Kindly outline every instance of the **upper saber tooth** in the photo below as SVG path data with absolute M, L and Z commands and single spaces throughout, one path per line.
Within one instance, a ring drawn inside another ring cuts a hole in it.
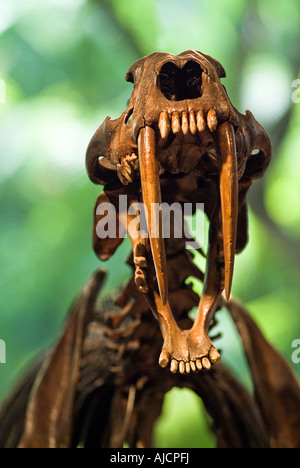
M 181 128 L 180 121 L 179 113 L 176 111 L 174 111 L 172 115 L 172 130 L 174 134 L 175 134 L 179 133 Z
M 166 111 L 162 111 L 160 114 L 158 124 L 162 140 L 168 136 L 171 129 L 170 122 L 168 115 Z
M 229 301 L 233 276 L 235 254 L 237 233 L 238 211 L 238 179 L 237 160 L 235 136 L 233 126 L 228 122 L 224 122 L 218 127 L 217 136 L 217 140 L 220 157 L 220 194 L 222 217 L 223 243 L 224 249 L 225 277 L 225 292 L 226 300 Z
M 216 131 L 218 125 L 218 121 L 217 116 L 215 109 L 210 109 L 207 115 L 207 123 L 208 127 L 212 133 Z
M 195 135 L 197 131 L 197 126 L 196 121 L 195 114 L 193 110 L 192 109 L 189 113 L 189 123 L 190 131 L 192 135 Z
M 197 122 L 197 127 L 199 132 L 201 132 L 205 130 L 206 126 L 206 124 L 204 116 L 203 110 L 199 110 L 197 113 L 197 118 L 196 116 Z
M 140 166 L 141 181 L 143 201 L 145 207 L 149 238 L 159 291 L 163 304 L 166 304 L 168 299 L 168 289 L 167 268 L 165 247 L 162 230 L 162 214 L 159 208 L 162 203 L 159 174 L 159 163 L 156 157 L 156 134 L 153 128 L 147 126 L 140 130 L 138 138 L 138 147 Z
M 187 135 L 189 131 L 189 123 L 186 111 L 182 112 L 182 131 L 184 135 Z

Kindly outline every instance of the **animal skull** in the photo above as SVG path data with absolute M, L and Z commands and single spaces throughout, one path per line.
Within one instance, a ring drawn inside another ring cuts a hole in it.
M 165 368 L 170 362 L 172 372 L 187 372 L 209 367 L 219 361 L 219 356 L 207 336 L 208 324 L 214 313 L 218 301 L 224 289 L 226 300 L 230 297 L 234 266 L 235 253 L 243 249 L 247 241 L 246 196 L 253 179 L 261 177 L 269 164 L 271 153 L 271 143 L 265 131 L 248 110 L 244 116 L 232 105 L 221 81 L 226 75 L 221 64 L 206 54 L 190 50 L 177 55 L 158 52 L 138 60 L 128 71 L 126 80 L 133 83 L 134 87 L 127 108 L 120 118 L 112 121 L 108 116 L 92 138 L 87 151 L 87 171 L 92 182 L 105 186 L 105 192 L 110 200 L 121 193 L 129 194 L 133 202 L 141 196 L 148 214 L 149 244 L 133 243 L 134 259 L 145 258 L 149 249 L 158 285 L 149 281 L 149 287 L 142 282 L 141 288 L 159 321 L 165 341 L 159 364 Z M 167 192 L 169 201 L 187 199 L 194 203 L 203 201 L 210 221 L 210 247 L 207 260 L 206 278 L 197 318 L 191 331 L 182 331 L 177 326 L 168 303 L 167 258 L 163 236 L 151 237 L 152 228 L 160 223 L 159 218 L 151 213 L 151 204 L 162 202 L 162 194 Z M 121 241 L 116 240 L 96 248 L 99 258 L 106 259 L 112 254 Z M 151 270 L 148 257 L 148 263 L 143 260 L 144 268 Z M 184 196 L 178 184 L 179 179 L 184 187 Z

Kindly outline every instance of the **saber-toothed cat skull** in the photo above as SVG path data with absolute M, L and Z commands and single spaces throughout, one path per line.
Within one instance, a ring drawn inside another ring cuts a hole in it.
M 106 186 L 97 203 L 110 202 L 117 208 L 119 195 L 126 194 L 128 198 L 128 207 L 142 201 L 146 208 L 149 238 L 133 236 L 129 227 L 130 215 L 124 222 L 133 246 L 133 256 L 136 270 L 135 279 L 138 290 L 144 294 L 159 322 L 164 342 L 159 362 L 162 367 L 170 366 L 172 372 L 187 373 L 209 368 L 221 360 L 208 335 L 208 329 L 221 295 L 225 291 L 226 300 L 230 295 L 233 275 L 235 254 L 243 249 L 247 241 L 247 219 L 246 196 L 253 179 L 261 177 L 268 166 L 271 156 L 271 143 L 266 133 L 248 110 L 245 115 L 238 112 L 231 103 L 220 79 L 226 76 L 223 67 L 215 59 L 197 51 L 186 51 L 176 56 L 163 52 L 154 53 L 136 62 L 128 71 L 126 79 L 135 85 L 127 108 L 120 118 L 112 121 L 108 116 L 92 138 L 87 151 L 87 171 L 92 182 Z M 168 300 L 168 257 L 166 253 L 167 242 L 161 235 L 160 217 L 150 207 L 163 201 L 186 203 L 204 203 L 205 211 L 210 221 L 209 247 L 207 255 L 205 281 L 197 316 L 191 330 L 180 330 L 174 318 Z M 112 255 L 122 240 L 121 235 L 111 239 L 99 239 L 94 233 L 94 248 L 100 259 L 105 260 Z M 152 236 L 155 227 L 159 236 Z M 95 212 L 95 224 L 100 219 Z M 117 211 L 122 223 L 123 214 Z

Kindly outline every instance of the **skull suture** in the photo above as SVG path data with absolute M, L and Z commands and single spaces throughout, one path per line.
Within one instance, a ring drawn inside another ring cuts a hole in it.
M 176 202 L 204 203 L 206 213 L 210 221 L 209 247 L 207 257 L 205 281 L 196 319 L 191 330 L 180 330 L 174 318 L 168 300 L 168 243 L 163 240 L 162 236 L 137 239 L 128 232 L 133 244 L 133 256 L 136 270 L 135 279 L 138 290 L 144 294 L 159 323 L 163 335 L 164 343 L 159 362 L 162 367 L 169 365 L 172 372 L 194 372 L 201 369 L 208 369 L 219 361 L 220 357 L 208 336 L 208 328 L 223 291 L 228 300 L 231 289 L 235 254 L 243 249 L 247 241 L 247 219 L 246 196 L 253 179 L 261 177 L 269 164 L 271 153 L 271 144 L 265 131 L 257 122 L 249 111 L 244 115 L 238 112 L 231 103 L 221 80 L 226 74 L 220 63 L 208 56 L 196 51 L 187 51 L 177 56 L 165 53 L 154 53 L 136 62 L 128 71 L 126 79 L 135 85 L 126 110 L 117 120 L 106 119 L 94 135 L 87 150 L 87 170 L 92 182 L 106 186 L 97 203 L 107 201 L 117 205 L 119 194 L 128 194 L 128 205 L 141 201 L 145 204 L 148 214 L 149 234 L 160 222 L 159 217 L 151 214 L 151 206 L 166 201 L 170 203 Z M 113 254 L 122 239 L 110 239 L 100 240 L 95 237 L 94 248 L 100 259 L 105 260 Z M 178 249 L 184 248 L 178 239 Z

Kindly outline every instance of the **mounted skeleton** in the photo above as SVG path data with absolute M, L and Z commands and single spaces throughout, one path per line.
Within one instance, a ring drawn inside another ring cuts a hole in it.
M 271 153 L 270 142 L 265 132 L 248 111 L 244 116 L 232 106 L 220 81 L 226 73 L 218 62 L 200 53 L 191 51 L 175 56 L 157 53 L 138 61 L 129 71 L 127 79 L 135 84 L 128 108 L 115 122 L 107 118 L 93 138 L 87 152 L 87 165 L 89 176 L 94 182 L 105 186 L 95 207 L 104 208 L 107 201 L 117 210 L 116 235 L 101 239 L 96 235 L 97 224 L 103 220 L 105 210 L 95 210 L 94 248 L 100 259 L 107 260 L 116 251 L 127 230 L 134 246 L 131 264 L 135 274 L 121 295 L 101 305 L 100 290 L 106 274 L 101 270 L 95 273 L 80 294 L 70 311 L 63 329 L 54 346 L 42 353 L 2 406 L 0 412 L 0 446 L 7 448 L 74 448 L 81 444 L 85 448 L 106 447 L 123 448 L 125 441 L 129 447 L 143 448 L 152 446 L 153 428 L 161 412 L 165 393 L 175 386 L 189 388 L 201 397 L 212 420 L 218 448 L 288 448 L 300 446 L 299 421 L 300 394 L 298 382 L 289 365 L 264 337 L 242 304 L 232 298 L 227 303 L 222 293 L 229 299 L 233 272 L 234 255 L 245 247 L 247 240 L 246 195 L 253 179 L 262 176 L 269 162 Z M 169 205 L 191 203 L 195 211 L 201 201 L 210 222 L 210 234 L 205 276 L 193 261 L 193 254 L 187 250 L 185 235 L 165 239 L 151 235 L 153 225 L 161 235 L 161 219 L 155 210 L 151 218 L 151 206 L 162 201 Z M 253 384 L 253 395 L 249 394 L 221 364 L 203 374 L 195 375 L 198 370 L 210 368 L 221 359 L 207 334 L 210 323 L 212 331 L 216 322 L 212 317 L 223 304 L 228 311 L 240 336 Z M 128 211 L 134 217 L 136 203 L 143 201 L 149 213 L 147 231 L 151 237 L 144 236 L 140 229 L 133 229 Z M 198 279 L 205 284 L 201 297 L 186 284 L 190 276 Z M 199 302 L 198 314 L 194 324 L 188 314 Z M 170 365 L 171 375 L 156 365 L 159 354 L 161 367 Z M 152 313 L 158 319 L 164 340 L 161 354 L 161 335 Z M 126 195 L 126 207 L 118 202 Z M 191 373 L 183 378 L 178 373 Z
M 253 180 L 263 175 L 269 163 L 271 155 L 271 144 L 265 131 L 257 122 L 249 111 L 243 116 L 232 105 L 220 80 L 226 75 L 223 67 L 215 59 L 196 51 L 187 51 L 177 56 L 165 53 L 155 53 L 136 62 L 127 73 L 126 79 L 134 84 L 134 89 L 125 112 L 117 120 L 106 119 L 94 135 L 87 150 L 87 168 L 89 176 L 94 183 L 104 185 L 104 191 L 100 196 L 96 206 L 107 201 L 117 208 L 119 195 L 127 195 L 128 209 L 142 201 L 146 209 L 149 238 L 130 231 L 131 218 L 117 211 L 119 219 L 127 230 L 133 246 L 133 258 L 136 269 L 135 280 L 137 288 L 145 297 L 159 323 L 164 340 L 159 362 L 162 367 L 170 366 L 172 372 L 187 373 L 209 368 L 220 361 L 220 356 L 208 336 L 208 329 L 224 290 L 227 301 L 230 297 L 233 275 L 235 254 L 243 250 L 247 242 L 247 217 L 246 196 Z M 190 330 L 181 330 L 176 323 L 168 299 L 168 266 L 167 257 L 168 241 L 162 238 L 160 214 L 151 207 L 164 202 L 192 203 L 195 210 L 198 202 L 204 203 L 204 210 L 210 221 L 209 243 L 204 286 L 194 324 Z M 94 249 L 101 261 L 110 258 L 122 241 L 122 237 L 99 239 L 94 231 Z M 100 220 L 95 211 L 95 227 Z M 158 236 L 151 235 L 155 230 L 159 232 Z

